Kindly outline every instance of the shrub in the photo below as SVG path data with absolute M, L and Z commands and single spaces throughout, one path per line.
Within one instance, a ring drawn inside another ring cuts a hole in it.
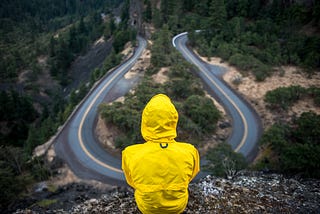
M 57 203 L 58 201 L 58 199 L 44 199 L 42 200 L 38 202 L 37 201 L 37 205 L 44 208 L 49 207 L 49 206 Z
M 214 148 L 208 151 L 208 153 L 206 156 L 209 161 L 209 163 L 206 167 L 210 172 L 217 176 L 224 176 L 231 177 L 237 174 L 238 171 L 247 167 L 247 163 L 243 155 L 239 153 L 235 153 L 232 149 L 230 145 L 226 143 L 220 143 Z
M 272 69 L 268 66 L 262 63 L 260 63 L 256 65 L 258 66 L 254 68 L 253 69 L 253 74 L 255 75 L 256 81 L 264 81 L 269 75 L 270 77 L 271 70 Z
M 201 127 L 189 118 L 182 114 L 179 115 L 178 126 L 178 135 L 179 139 L 186 139 L 186 140 L 190 139 L 190 136 L 197 137 L 201 137 L 202 135 L 202 131 Z
M 229 60 L 230 64 L 235 66 L 239 68 L 244 71 L 250 69 L 251 67 L 249 62 L 248 61 L 248 57 L 239 53 L 235 53 L 237 54 L 232 55 Z
M 306 90 L 303 87 L 299 86 L 292 86 L 288 87 L 280 87 L 272 91 L 268 91 L 265 96 L 265 101 L 269 104 L 271 108 L 280 108 L 284 110 L 288 109 L 288 107 L 292 106 L 296 101 L 300 99 L 300 97 L 304 94 Z
M 226 43 L 223 43 L 219 45 L 217 49 L 217 55 L 223 59 L 223 60 L 227 60 L 234 54 L 238 52 L 238 51 L 236 47 L 234 47 L 234 45 Z
M 293 130 L 292 134 L 296 142 L 303 143 L 301 144 L 306 144 L 308 143 L 316 145 L 320 145 L 320 137 L 319 139 L 320 133 L 320 128 L 319 130 L 320 122 L 320 116 L 313 112 L 305 112 L 301 114 L 301 116 L 293 122 L 297 125 L 296 126 Z
M 288 126 L 281 124 L 276 124 L 272 126 L 267 130 L 266 130 L 262 137 L 261 136 L 260 143 L 262 145 L 267 146 L 271 145 L 271 146 L 274 151 L 281 152 L 284 147 L 288 144 L 287 139 L 289 135 L 290 132 L 288 131 L 290 130 Z
M 258 164 L 266 166 L 265 162 L 269 162 L 268 167 L 273 170 L 278 170 L 279 172 L 291 174 L 299 174 L 306 177 L 313 177 L 320 178 L 320 172 L 319 168 L 320 158 L 319 154 L 320 150 L 320 142 L 319 138 L 320 132 L 318 127 L 320 126 L 320 116 L 313 112 L 305 112 L 300 117 L 293 121 L 292 125 L 275 124 L 264 133 L 260 141 L 264 148 L 271 148 L 272 152 L 265 156 Z
M 218 121 L 221 116 L 220 113 L 212 101 L 212 100 L 206 97 L 202 97 L 197 95 L 193 95 L 189 97 L 188 97 L 184 105 L 184 111 L 187 116 L 195 123 L 200 126 L 203 133 L 207 133 L 212 131 L 215 130 L 217 121 Z
M 318 106 L 320 106 L 320 88 L 314 87 L 312 87 L 308 89 L 308 94 L 314 99 L 314 103 Z

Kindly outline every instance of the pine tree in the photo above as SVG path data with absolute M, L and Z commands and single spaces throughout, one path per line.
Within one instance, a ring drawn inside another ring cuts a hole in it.
M 209 31 L 218 32 L 220 32 L 222 29 L 226 24 L 227 18 L 226 7 L 224 1 L 225 0 L 213 0 L 210 5 L 209 10 L 209 17 L 210 15 L 209 22 Z

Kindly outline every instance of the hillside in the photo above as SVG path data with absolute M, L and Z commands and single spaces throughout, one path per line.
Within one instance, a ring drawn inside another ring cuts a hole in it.
M 318 72 L 312 75 L 312 77 L 302 71 L 301 68 L 294 66 L 285 66 L 281 67 L 282 73 L 278 72 L 264 81 L 260 82 L 255 81 L 255 77 L 252 75 L 243 76 L 237 68 L 224 61 L 220 58 L 216 57 L 210 58 L 199 56 L 205 61 L 211 64 L 224 67 L 227 71 L 223 78 L 226 82 L 246 99 L 257 111 L 262 119 L 264 128 L 267 129 L 280 118 L 286 119 L 287 121 L 294 116 L 299 117 L 304 112 L 313 111 L 320 115 L 320 107 L 309 99 L 302 100 L 293 105 L 287 112 L 280 112 L 276 113 L 267 108 L 267 104 L 264 99 L 266 93 L 280 87 L 288 87 L 294 85 L 298 85 L 307 88 L 314 86 L 320 88 L 320 73 Z M 241 78 L 240 83 L 233 83 L 236 78 Z
M 34 148 L 45 143 L 68 118 L 71 113 L 94 84 L 113 67 L 119 65 L 132 50 L 137 33 L 144 35 L 148 40 L 148 48 L 133 69 L 124 78 L 123 84 L 131 83 L 137 86 L 116 103 L 101 105 L 96 134 L 105 147 L 118 157 L 124 147 L 142 140 L 135 128 L 139 126 L 139 117 L 146 100 L 156 93 L 167 93 L 179 108 L 181 119 L 178 138 L 195 145 L 203 156 L 208 154 L 207 159 L 221 158 L 213 164 L 210 173 L 215 175 L 190 184 L 190 198 L 186 213 L 223 213 L 227 212 L 250 213 L 317 213 L 320 208 L 319 158 L 320 112 L 320 5 L 318 1 L 285 1 L 183 0 L 137 0 L 127 1 L 114 15 L 103 1 L 70 1 L 68 5 L 62 0 L 56 5 L 49 4 L 37 13 L 37 5 L 41 0 L 33 0 L 31 6 L 21 0 L 15 0 L 0 10 L 1 61 L 0 100 L 0 147 L 0 190 L 7 193 L 1 196 L 0 209 L 10 213 L 91 213 L 95 212 L 118 213 L 139 213 L 135 204 L 132 189 L 112 186 L 93 181 L 87 181 L 75 176 L 50 148 L 46 156 L 31 158 Z M 225 151 L 216 149 L 221 145 L 225 145 L 231 130 L 230 119 L 221 105 L 204 91 L 205 87 L 195 75 L 196 69 L 184 61 L 171 45 L 172 35 L 189 30 L 189 46 L 206 62 L 226 68 L 224 80 L 250 103 L 262 119 L 264 132 L 259 143 L 259 153 L 254 163 L 247 163 L 244 157 L 234 152 L 228 146 Z M 186 106 L 199 99 L 197 104 L 210 103 L 209 109 L 193 104 L 193 114 L 188 114 Z M 221 160 L 234 164 L 232 170 L 236 174 L 227 179 L 229 174 Z M 10 13 L 6 12 L 15 5 L 20 5 Z M 131 48 L 122 51 L 130 42 Z M 110 5 L 120 6 L 110 0 Z M 74 10 L 71 3 L 77 5 Z M 195 33 L 200 28 L 205 30 Z
M 190 198 L 186 213 L 204 212 L 223 213 L 226 211 L 230 212 L 251 213 L 260 212 L 265 213 L 292 212 L 316 212 L 319 207 L 319 197 L 320 185 L 319 180 L 313 179 L 306 179 L 285 177 L 284 175 L 259 172 L 247 172 L 243 171 L 230 180 L 211 176 L 200 181 L 193 183 L 190 187 Z M 45 186 L 56 186 L 57 189 L 52 192 L 46 187 L 42 192 L 33 194 L 32 200 L 23 203 L 22 207 L 28 206 L 28 203 L 33 204 L 30 210 L 42 212 L 44 209 L 48 212 L 56 211 L 68 213 L 101 212 L 114 213 L 139 213 L 134 201 L 132 188 L 125 188 L 111 187 L 104 184 L 78 179 L 67 167 L 55 169 L 60 172 L 58 176 L 47 182 Z M 129 79 L 141 75 L 141 71 L 146 69 L 150 62 L 150 52 L 146 51 L 139 62 L 124 78 Z M 289 85 L 299 81 L 302 83 L 318 84 L 318 81 L 313 82 L 299 73 L 295 73 L 296 79 L 291 75 L 284 75 L 278 80 Z M 220 62 L 220 59 L 213 58 L 210 62 L 213 64 L 223 66 L 227 69 L 225 76 L 227 83 L 229 78 L 240 74 L 235 68 Z M 241 84 L 233 87 L 252 88 L 258 88 L 269 82 L 259 83 L 253 81 L 254 77 L 248 77 Z M 113 133 L 103 125 L 100 128 L 100 135 L 103 140 L 110 143 Z M 163 68 L 159 72 L 153 75 L 154 79 L 160 83 L 164 83 L 168 78 L 165 73 Z M 250 100 L 251 93 L 245 94 L 246 90 L 239 89 L 246 99 Z M 51 150 L 48 154 L 51 159 L 57 156 Z M 255 93 L 255 96 L 262 96 L 266 92 L 262 90 L 261 94 Z M 36 205 L 47 200 L 48 205 Z M 28 208 L 23 211 L 17 211 L 17 213 L 27 212 Z M 272 90 L 271 86 L 263 87 Z M 274 122 L 271 117 L 267 121 Z M 18 201 L 14 206 L 20 206 Z M 268 83 L 275 83 L 276 79 Z M 126 52 L 130 52 L 130 46 Z M 124 100 L 124 96 L 118 100 Z M 229 84 L 233 86 L 232 80 Z M 265 107 L 263 111 L 268 111 Z
M 320 206 L 320 180 L 304 180 L 292 178 L 287 178 L 281 175 L 275 174 L 266 174 L 259 172 L 243 172 L 231 180 L 209 176 L 197 182 L 190 185 L 189 190 L 190 198 L 186 209 L 184 213 L 287 213 L 318 213 Z M 115 188 L 106 190 L 101 187 L 97 189 L 97 185 L 93 186 L 85 183 L 71 183 L 52 192 L 46 188 L 29 198 L 25 199 L 22 207 L 29 207 L 27 208 L 19 209 L 12 213 L 18 214 L 33 213 L 113 213 L 132 213 L 130 214 L 140 213 L 135 204 L 132 189 L 124 188 Z M 34 205 L 28 206 L 27 202 Z M 33 203 L 38 199 L 39 203 Z M 16 209 L 20 205 L 16 203 Z

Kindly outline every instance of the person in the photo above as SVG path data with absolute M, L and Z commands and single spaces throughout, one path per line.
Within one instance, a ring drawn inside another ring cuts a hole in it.
M 200 170 L 199 154 L 197 149 L 192 145 L 188 143 L 178 142 L 175 141 L 178 118 L 178 112 L 168 96 L 161 94 L 157 94 L 149 101 L 142 112 L 141 131 L 142 136 L 146 142 L 142 144 L 137 144 L 126 147 L 122 153 L 122 167 L 127 182 L 135 191 L 135 200 L 139 210 L 143 213 L 182 213 L 186 208 L 188 201 L 188 187 L 190 182 L 197 174 Z

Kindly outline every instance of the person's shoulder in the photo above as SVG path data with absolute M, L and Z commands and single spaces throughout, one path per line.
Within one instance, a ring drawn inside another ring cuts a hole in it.
M 135 144 L 128 146 L 122 151 L 125 152 L 134 152 L 141 149 L 144 145 L 145 144 Z
M 184 142 L 177 142 L 177 144 L 179 147 L 191 149 L 196 149 L 194 145 L 190 143 Z

